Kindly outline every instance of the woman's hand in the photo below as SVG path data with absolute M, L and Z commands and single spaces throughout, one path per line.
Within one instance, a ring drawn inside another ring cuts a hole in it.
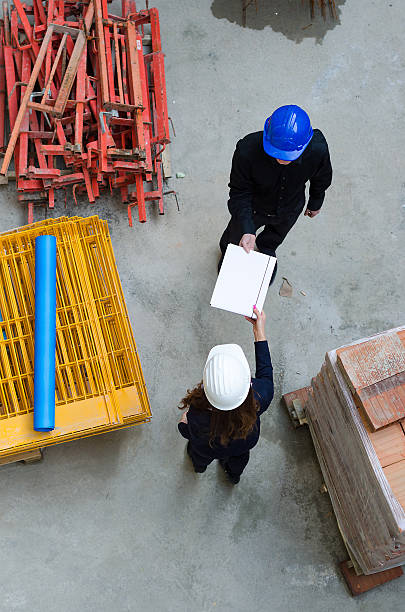
M 254 336 L 256 342 L 266 340 L 265 327 L 266 316 L 263 310 L 261 313 L 254 304 L 253 310 L 257 318 L 258 319 L 254 319 L 249 317 L 245 317 L 246 320 L 250 322 L 253 326 L 253 330 Z
M 180 419 L 179 423 L 183 423 L 188 424 L 187 416 L 188 410 L 188 408 L 182 415 L 181 419 Z

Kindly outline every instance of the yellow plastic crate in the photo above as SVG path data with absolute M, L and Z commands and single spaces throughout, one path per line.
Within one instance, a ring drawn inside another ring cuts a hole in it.
M 0 457 L 140 423 L 150 420 L 151 414 L 146 387 L 127 311 L 106 222 L 97 218 L 62 217 L 37 223 L 0 234 L 0 284 L 3 288 L 0 296 Z M 34 335 L 35 237 L 44 234 L 51 234 L 57 237 L 56 338 L 56 425 L 54 431 L 43 433 L 33 431 L 33 397 Z

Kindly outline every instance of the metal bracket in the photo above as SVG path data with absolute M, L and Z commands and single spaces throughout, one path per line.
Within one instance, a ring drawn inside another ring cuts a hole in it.
M 117 110 L 113 109 L 110 111 L 100 111 L 99 113 L 100 125 L 102 133 L 105 134 L 106 132 L 106 126 L 109 127 L 108 119 L 114 117 L 119 117 L 119 114 Z M 104 122 L 104 117 L 102 116 L 106 116 L 106 125 Z
M 30 102 L 33 102 L 33 98 L 36 97 L 43 96 L 45 93 L 45 88 L 43 88 L 43 90 L 39 92 L 32 92 L 32 94 L 30 96 Z M 44 111 L 44 115 L 49 127 L 51 128 L 52 127 L 49 119 L 47 114 Z M 29 109 L 29 113 L 31 114 L 32 113 L 32 109 Z M 50 95 L 50 88 L 49 91 L 48 95 Z

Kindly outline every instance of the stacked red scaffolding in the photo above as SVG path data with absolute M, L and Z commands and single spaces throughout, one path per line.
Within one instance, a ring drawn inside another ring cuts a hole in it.
M 122 17 L 108 13 L 107 0 L 90 0 L 86 2 L 51 0 L 33 0 L 31 5 L 14 0 L 12 6 L 3 1 L 3 21 L 0 34 L 0 147 L 5 153 L 0 173 L 6 176 L 13 156 L 19 200 L 28 204 L 29 223 L 33 221 L 33 204 L 44 204 L 52 209 L 55 201 L 55 190 L 72 185 L 75 201 L 77 193 L 86 192 L 89 201 L 94 203 L 103 191 L 118 189 L 123 203 L 127 206 L 129 222 L 132 226 L 132 206 L 138 206 L 139 221 L 146 222 L 146 202 L 157 200 L 159 213 L 163 214 L 163 185 L 162 154 L 169 141 L 169 132 L 164 65 L 157 8 L 137 11 L 134 0 L 122 0 Z M 5 148 L 5 101 L 6 93 L 10 133 L 8 144 Z

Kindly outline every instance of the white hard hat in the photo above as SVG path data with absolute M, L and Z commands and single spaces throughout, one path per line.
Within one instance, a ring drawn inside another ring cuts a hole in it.
M 207 398 L 211 405 L 220 410 L 229 411 L 235 409 L 243 403 L 247 396 L 250 388 L 251 380 L 251 375 L 248 362 L 241 347 L 236 344 L 224 344 L 213 347 L 208 355 L 203 374 L 203 379 L 204 391 Z

